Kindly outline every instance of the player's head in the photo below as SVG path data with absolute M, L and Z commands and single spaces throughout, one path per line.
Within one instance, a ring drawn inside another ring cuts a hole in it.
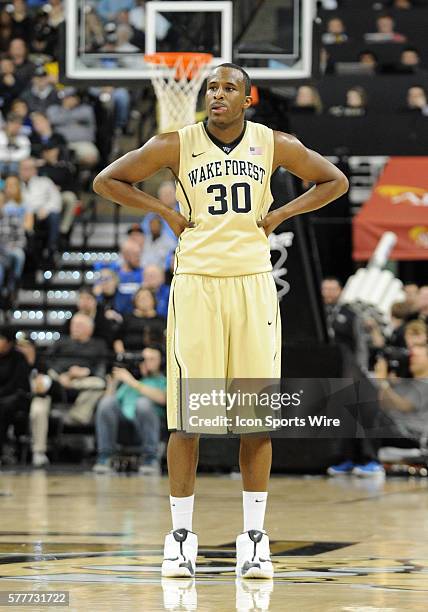
M 226 126 L 242 118 L 246 110 L 251 104 L 251 81 L 249 76 L 245 70 L 239 66 L 231 63 L 225 63 L 218 66 L 211 71 L 207 79 L 206 106 L 209 119 L 213 124 Z

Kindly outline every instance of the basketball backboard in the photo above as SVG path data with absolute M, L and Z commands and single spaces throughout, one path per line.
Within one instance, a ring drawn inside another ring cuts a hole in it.
M 97 81 L 112 82 L 149 80 L 152 72 L 143 60 L 145 54 L 161 51 L 206 52 L 214 56 L 213 65 L 232 60 L 246 68 L 254 81 L 282 81 L 310 78 L 312 70 L 312 35 L 314 12 L 314 0 L 289 0 L 181 1 L 137 1 L 135 9 L 108 14 L 102 11 L 103 3 L 92 0 L 68 0 L 66 7 L 66 44 L 64 81 Z

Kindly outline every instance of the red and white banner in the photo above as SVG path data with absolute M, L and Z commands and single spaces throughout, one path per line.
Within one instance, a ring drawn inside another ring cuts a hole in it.
M 428 157 L 392 157 L 388 162 L 368 201 L 364 205 L 353 221 L 353 260 L 369 260 L 384 232 L 391 231 L 397 235 L 397 242 L 390 256 L 391 260 L 423 260 L 428 259 Z

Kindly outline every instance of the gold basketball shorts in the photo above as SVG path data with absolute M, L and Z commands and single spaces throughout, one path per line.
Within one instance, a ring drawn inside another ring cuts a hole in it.
M 188 424 L 189 410 L 188 399 L 189 380 L 195 389 L 196 380 L 200 380 L 200 390 L 210 390 L 204 386 L 224 387 L 226 381 L 241 379 L 274 379 L 279 381 L 281 372 L 281 322 L 276 287 L 271 272 L 231 277 L 214 277 L 201 275 L 183 274 L 176 275 L 172 282 L 169 302 L 167 332 L 167 406 L 168 428 L 174 430 L 189 431 Z M 229 431 L 242 432 L 239 427 L 225 426 L 224 420 L 217 430 L 209 426 L 205 433 L 225 433 Z M 261 430 L 271 430 L 262 426 Z

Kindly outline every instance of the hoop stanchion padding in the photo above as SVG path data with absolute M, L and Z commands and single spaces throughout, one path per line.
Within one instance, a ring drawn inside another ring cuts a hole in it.
M 145 60 L 152 68 L 152 74 L 151 79 L 158 102 L 158 120 L 159 132 L 173 131 L 195 122 L 195 117 L 197 98 L 202 83 L 208 72 L 213 55 L 206 53 L 189 53 L 169 52 L 145 55 Z

